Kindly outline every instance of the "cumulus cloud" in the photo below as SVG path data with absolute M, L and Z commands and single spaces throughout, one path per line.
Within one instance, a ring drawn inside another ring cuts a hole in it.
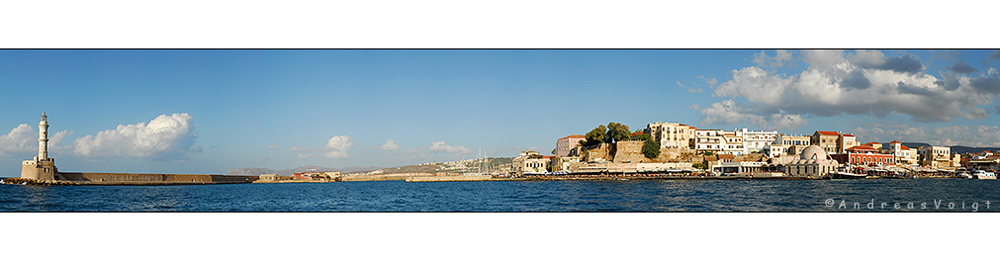
M 455 153 L 456 155 L 467 154 L 472 152 L 471 150 L 463 146 L 457 146 L 448 145 L 443 141 L 439 141 L 435 142 L 432 142 L 428 149 L 433 152 L 440 152 Z
M 354 144 L 350 137 L 346 135 L 339 136 L 335 136 L 329 139 L 326 147 L 326 151 L 324 154 L 325 157 L 330 158 L 346 158 L 351 157 L 347 154 L 347 150 L 351 148 Z
M 1000 60 L 1000 50 L 996 50 L 996 51 L 990 53 L 988 57 L 991 59 L 993 59 Z
M 950 70 L 955 73 L 968 74 L 972 73 L 976 71 L 976 69 L 970 65 L 963 62 L 957 62 L 952 66 L 947 68 Z
M 692 104 L 689 108 L 696 111 L 700 111 L 700 106 L 697 104 Z
M 867 142 L 871 141 L 883 143 L 895 140 L 911 142 L 912 141 L 926 141 L 927 136 L 924 127 L 913 127 L 905 125 L 901 125 L 899 126 L 888 126 L 864 128 L 858 127 L 851 131 L 859 140 Z
M 772 69 L 784 67 L 786 66 L 785 62 L 792 62 L 792 53 L 786 50 L 776 50 L 774 56 L 770 56 L 763 51 L 759 53 L 754 54 L 752 61 L 753 63 L 757 64 L 757 67 Z
M 990 105 L 1000 93 L 1000 75 L 993 67 L 985 74 L 976 77 L 948 72 L 940 78 L 920 71 L 924 68 L 916 56 L 887 57 L 880 52 L 860 50 L 846 55 L 841 51 L 817 50 L 802 51 L 802 59 L 810 66 L 796 75 L 778 75 L 754 66 L 733 70 L 731 79 L 723 83 L 714 91 L 713 96 L 746 99 L 748 108 L 739 112 L 762 116 L 765 120 L 780 112 L 779 118 L 787 119 L 802 115 L 829 116 L 844 114 L 884 117 L 890 114 L 907 115 L 920 122 L 951 122 L 953 118 L 980 119 L 989 116 L 980 106 Z M 703 121 L 712 122 L 722 122 L 718 110 L 702 109 Z
M 381 145 L 380 149 L 390 151 L 397 150 L 399 149 L 399 145 L 395 144 L 393 140 L 391 139 L 389 139 L 385 144 Z
M 991 147 L 1000 146 L 1000 127 L 983 125 L 973 126 L 957 126 L 939 127 L 928 130 L 923 127 L 915 127 L 904 125 L 897 126 L 889 126 L 865 128 L 858 127 L 852 131 L 860 139 L 867 141 L 888 142 L 894 140 L 904 141 L 925 142 L 933 145 L 952 146 L 960 145 L 964 146 L 981 147 Z
M 29 153 L 33 151 L 37 152 L 38 148 L 38 132 L 33 129 L 29 124 L 21 124 L 11 130 L 8 134 L 0 136 L 0 157 L 14 156 L 18 154 L 27 154 L 23 156 L 31 157 Z
M 182 160 L 188 158 L 193 153 L 201 151 L 201 147 L 194 145 L 197 135 L 194 131 L 194 123 L 191 116 L 186 113 L 177 113 L 170 115 L 160 115 L 147 123 L 143 122 L 126 125 L 120 125 L 115 129 L 105 130 L 93 135 L 87 135 L 73 141 L 73 151 L 75 155 L 83 157 L 104 158 L 120 157 L 124 156 L 162 160 Z
M 297 157 L 301 159 L 305 159 L 310 158 L 315 156 L 315 154 L 298 154 Z
M 5 135 L 0 135 L 0 157 L 21 157 L 26 159 L 34 156 L 31 155 L 37 155 L 38 147 L 38 131 L 29 124 L 20 124 Z M 49 137 L 48 148 L 49 153 L 70 150 L 72 146 L 59 146 L 67 135 L 73 132 L 64 130 L 55 133 L 51 133 Z
M 764 129 L 792 130 L 807 124 L 808 120 L 804 119 L 799 115 L 787 114 L 782 112 L 770 113 L 770 114 L 758 112 L 752 108 L 736 102 L 733 100 L 725 100 L 725 101 L 713 104 L 708 108 L 702 110 L 703 117 L 700 124 L 706 125 L 719 123 L 726 124 L 748 124 L 758 126 Z
M 278 144 L 275 144 L 268 146 L 267 149 L 275 149 L 281 147 Z

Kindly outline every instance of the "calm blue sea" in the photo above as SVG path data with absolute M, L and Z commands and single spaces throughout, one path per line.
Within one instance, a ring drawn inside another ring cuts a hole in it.
M 171 211 L 194 212 L 579 212 L 700 212 L 711 211 L 734 212 L 784 211 L 865 212 L 919 212 L 942 211 L 969 212 L 994 212 L 1000 209 L 1000 180 L 928 179 L 904 180 L 863 180 L 651 180 L 595 181 L 520 181 L 408 183 L 400 181 L 324 183 L 149 186 L 83 186 L 49 187 L 0 185 L 0 211 L 37 212 L 160 212 Z

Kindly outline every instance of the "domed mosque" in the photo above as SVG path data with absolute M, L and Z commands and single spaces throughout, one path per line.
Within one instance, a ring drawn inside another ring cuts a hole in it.
M 817 145 L 811 145 L 803 150 L 800 154 L 800 158 L 787 164 L 785 167 L 786 174 L 793 176 L 802 176 L 821 177 L 827 173 L 835 171 L 840 164 L 837 160 L 832 159 L 822 148 Z

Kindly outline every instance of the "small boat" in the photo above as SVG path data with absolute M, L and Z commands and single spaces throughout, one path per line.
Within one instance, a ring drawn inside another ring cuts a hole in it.
M 866 178 L 867 175 L 863 174 L 859 174 L 844 172 L 836 171 L 838 172 L 834 172 L 830 173 L 832 179 L 862 179 Z
M 981 170 L 975 170 L 972 175 L 974 179 L 997 179 L 996 174 L 992 172 L 988 172 Z
M 967 172 L 962 172 L 958 174 L 958 177 L 961 178 L 965 179 L 969 179 L 973 178 L 973 176 Z

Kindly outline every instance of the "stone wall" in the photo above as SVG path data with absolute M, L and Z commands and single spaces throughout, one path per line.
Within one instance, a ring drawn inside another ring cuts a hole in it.
M 642 148 L 644 144 L 644 141 L 620 141 L 615 144 L 615 149 L 614 158 L 613 162 L 618 163 L 630 162 L 635 163 L 649 161 L 642 152 Z
M 215 184 L 238 183 L 250 183 L 257 180 L 259 176 L 235 176 L 219 175 L 197 174 L 142 174 L 120 173 L 82 173 L 62 172 L 61 175 L 69 181 L 73 181 L 85 184 L 167 184 Z

